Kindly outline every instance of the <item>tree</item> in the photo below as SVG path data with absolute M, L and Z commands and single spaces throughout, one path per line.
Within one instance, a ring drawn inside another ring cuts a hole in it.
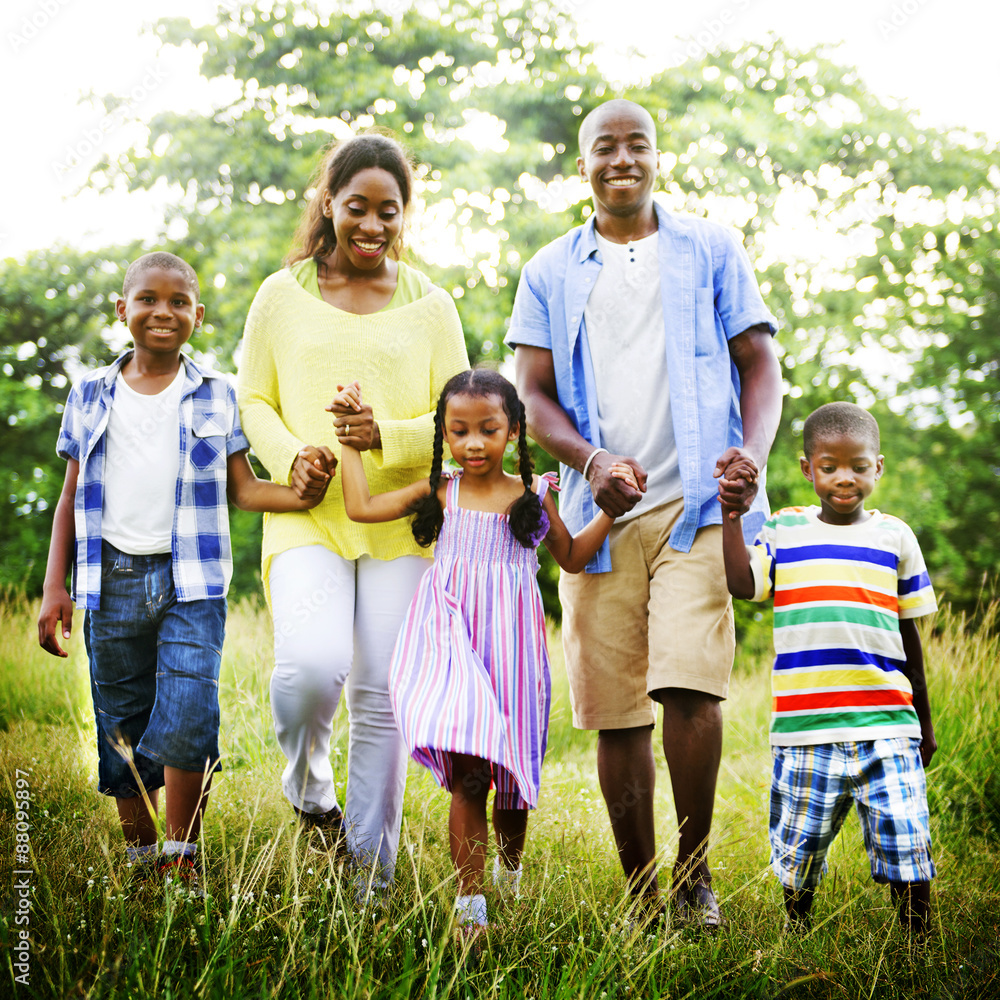
M 135 252 L 135 247 L 89 253 L 63 247 L 29 254 L 21 264 L 10 260 L 0 262 L 0 361 L 6 379 L 0 385 L 6 419 L 0 426 L 0 452 L 4 457 L 2 472 L 5 501 L 0 509 L 0 587 L 24 586 L 30 594 L 40 591 L 46 563 L 51 513 L 60 492 L 66 464 L 55 455 L 62 408 L 72 378 L 91 366 L 108 361 L 114 352 L 108 343 L 115 299 L 120 290 L 122 268 Z
M 623 92 L 606 82 L 566 13 L 544 0 L 488 0 L 481 4 L 427 0 L 392 14 L 352 7 L 327 16 L 302 3 L 222 7 L 216 23 L 200 28 L 173 18 L 154 27 L 165 45 L 196 45 L 204 77 L 227 83 L 230 95 L 209 117 L 169 112 L 149 121 L 147 142 L 95 170 L 93 184 L 144 189 L 166 180 L 179 195 L 164 224 L 183 237 L 169 241 L 200 271 L 208 316 L 198 347 L 232 370 L 247 308 L 261 278 L 281 265 L 319 153 L 329 140 L 375 124 L 391 128 L 407 142 L 416 160 L 422 211 L 411 242 L 418 264 L 455 295 L 473 358 L 503 359 L 502 341 L 521 266 L 538 247 L 589 215 L 588 192 L 576 178 L 576 133 L 583 115 L 610 96 L 630 96 L 648 108 L 660 125 L 667 207 L 707 215 L 740 228 L 757 267 L 766 300 L 784 324 L 778 339 L 786 384 L 785 414 L 768 473 L 772 502 L 809 501 L 797 462 L 802 420 L 815 406 L 834 398 L 854 398 L 879 414 L 890 472 L 877 502 L 913 523 L 950 597 L 971 604 L 983 573 L 1000 571 L 1000 557 L 984 543 L 1000 526 L 990 500 L 997 485 L 997 353 L 988 336 L 997 323 L 996 213 L 1000 155 L 980 137 L 921 129 L 906 110 L 875 99 L 853 71 L 830 61 L 822 49 L 798 54 L 777 40 L 690 60 Z

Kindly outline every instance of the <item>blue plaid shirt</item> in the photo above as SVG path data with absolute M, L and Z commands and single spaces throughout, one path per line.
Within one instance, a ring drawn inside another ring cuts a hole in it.
M 672 215 L 657 204 L 659 269 L 664 321 L 664 345 L 670 377 L 670 402 L 684 498 L 684 513 L 669 537 L 672 548 L 689 552 L 698 528 L 722 521 L 714 465 L 729 446 L 742 444 L 738 374 L 729 354 L 728 341 L 756 324 L 767 324 L 774 333 L 777 322 L 763 303 L 752 266 L 737 235 L 727 227 L 697 217 Z M 584 319 L 585 305 L 602 266 L 592 219 L 544 247 L 523 267 L 505 343 L 543 348 L 552 352 L 558 400 L 580 434 L 595 447 L 600 446 L 595 378 Z M 588 484 L 577 471 L 562 465 L 560 513 L 572 533 L 580 531 L 598 512 Z M 750 542 L 768 513 L 762 474 L 760 491 L 742 525 Z M 589 573 L 612 570 L 608 541 L 586 567 Z
M 235 391 L 229 381 L 219 373 L 203 368 L 182 354 L 185 376 L 180 405 L 179 464 L 171 550 L 174 586 L 179 601 L 225 597 L 232 574 L 232 559 L 226 490 L 228 455 L 250 448 L 240 425 Z M 99 609 L 100 598 L 106 433 L 118 374 L 132 353 L 128 350 L 112 364 L 89 373 L 72 388 L 65 407 L 56 452 L 63 458 L 76 460 L 80 466 L 75 499 L 76 556 L 73 573 L 73 598 L 80 608 Z

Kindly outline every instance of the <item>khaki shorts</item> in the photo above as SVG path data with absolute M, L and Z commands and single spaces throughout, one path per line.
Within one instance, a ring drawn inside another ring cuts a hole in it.
M 612 572 L 599 574 L 561 574 L 559 590 L 563 611 L 562 633 L 575 727 L 583 729 L 635 728 L 655 723 L 655 705 L 647 693 L 662 688 L 682 688 L 726 698 L 735 649 L 735 638 L 731 600 L 726 584 L 720 524 L 699 529 L 690 553 L 677 552 L 668 543 L 669 534 L 684 509 L 681 498 L 612 528 L 610 535 Z

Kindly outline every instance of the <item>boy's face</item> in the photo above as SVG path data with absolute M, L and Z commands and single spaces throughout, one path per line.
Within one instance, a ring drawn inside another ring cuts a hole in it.
M 821 504 L 820 520 L 831 524 L 844 525 L 860 523 L 868 518 L 863 505 L 866 498 L 871 495 L 883 470 L 883 456 L 875 454 L 872 443 L 868 440 L 846 435 L 832 435 L 815 440 L 812 456 L 800 458 L 802 473 L 812 484 Z
M 135 346 L 136 353 L 161 356 L 167 354 L 179 355 L 180 349 L 190 338 L 195 328 L 201 324 L 204 314 L 204 306 L 198 303 L 185 275 L 178 271 L 152 266 L 141 273 L 126 298 L 118 298 L 115 311 L 119 319 L 127 325 Z
M 589 182 L 596 208 L 616 216 L 627 217 L 648 210 L 652 203 L 652 194 L 658 171 L 658 152 L 649 121 L 636 110 L 611 108 L 598 110 L 598 116 L 590 127 L 577 161 L 580 176 Z

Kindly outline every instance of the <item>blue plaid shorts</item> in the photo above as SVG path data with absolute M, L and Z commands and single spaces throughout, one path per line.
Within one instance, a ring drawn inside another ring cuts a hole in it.
M 804 746 L 774 746 L 769 825 L 772 868 L 784 887 L 791 889 L 815 888 L 825 872 L 827 853 L 854 801 L 875 882 L 925 882 L 934 877 L 925 777 L 917 738 L 891 738 L 875 740 Z

